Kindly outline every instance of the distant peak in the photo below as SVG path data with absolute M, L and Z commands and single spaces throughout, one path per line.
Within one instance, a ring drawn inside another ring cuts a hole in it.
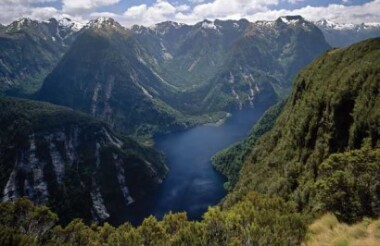
M 75 21 L 69 18 L 65 17 L 66 18 L 59 19 L 58 22 L 59 26 L 66 28 L 68 28 L 74 31 L 78 31 L 84 27 L 85 25 L 84 23 L 77 21 Z
M 212 21 L 207 19 L 203 19 L 205 20 L 201 21 L 201 23 L 206 23 L 210 24 L 214 22 Z
M 164 21 L 166 22 L 161 22 L 154 25 L 150 27 L 150 29 L 154 29 L 171 28 L 178 28 L 185 25 L 185 24 L 172 21 Z
M 8 31 L 12 31 L 19 30 L 23 29 L 23 28 L 32 26 L 38 22 L 33 20 L 29 18 L 21 18 L 13 22 L 7 27 Z
M 29 18 L 24 18 L 26 17 L 22 18 L 21 18 L 13 22 L 12 24 L 16 24 L 20 26 L 25 26 L 29 25 L 34 22 L 36 22 Z
M 87 26 L 93 28 L 122 28 L 122 26 L 116 21 L 113 18 L 109 17 L 100 17 L 96 19 L 90 21 Z
M 315 22 L 314 22 L 317 26 L 322 27 L 328 29 L 343 30 L 362 29 L 380 28 L 380 23 L 363 23 L 359 24 L 345 23 L 340 23 L 325 19 L 322 19 Z

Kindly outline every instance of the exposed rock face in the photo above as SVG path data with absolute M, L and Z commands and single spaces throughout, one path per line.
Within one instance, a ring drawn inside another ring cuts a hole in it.
M 60 59 L 70 46 L 79 32 L 81 26 L 67 18 L 59 20 L 53 19 L 42 22 L 24 18 L 13 22 L 7 26 L 0 28 L 0 47 L 1 51 L 0 60 L 0 94 L 15 95 L 20 95 L 31 94 L 38 90 L 47 74 L 53 69 Z
M 191 26 L 170 22 L 161 23 L 151 27 L 135 26 L 127 30 L 112 19 L 102 18 L 93 21 L 82 30 L 73 44 L 50 74 L 46 78 L 36 98 L 84 112 L 106 121 L 113 129 L 139 138 L 190 127 L 197 119 L 191 117 L 223 111 L 229 111 L 263 104 L 270 106 L 289 91 L 292 79 L 295 74 L 318 55 L 330 48 L 321 32 L 316 26 L 299 16 L 287 16 L 274 21 L 251 23 L 246 20 L 232 21 L 204 21 Z
M 115 208 L 129 205 L 146 194 L 162 181 L 167 172 L 161 155 L 151 149 L 140 146 L 132 140 L 117 136 L 105 125 L 90 118 L 65 109 L 57 113 L 54 106 L 53 113 L 37 112 L 41 110 L 46 110 L 46 104 L 37 103 L 29 109 L 24 109 L 29 106 L 29 102 L 12 99 L 0 99 L 1 113 L 0 122 L 6 125 L 7 121 L 20 122 L 24 119 L 24 115 L 31 115 L 34 119 L 27 119 L 34 123 L 28 126 L 26 131 L 21 134 L 24 138 L 20 141 L 12 141 L 13 135 L 5 129 L 0 135 L 4 142 L 0 140 L 0 168 L 4 170 L 0 180 L 0 186 L 3 201 L 11 201 L 25 195 L 37 204 L 49 204 L 58 214 L 62 215 L 64 220 L 79 217 L 90 220 L 103 221 L 115 215 Z M 52 117 L 59 117 L 58 123 L 46 123 Z M 26 126 L 20 123 L 19 128 Z M 40 118 L 44 122 L 39 122 Z

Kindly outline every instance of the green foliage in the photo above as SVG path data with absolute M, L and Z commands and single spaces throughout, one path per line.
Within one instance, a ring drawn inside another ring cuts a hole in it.
M 233 188 L 239 178 L 239 174 L 242 166 L 244 162 L 251 150 L 255 145 L 258 139 L 272 128 L 277 118 L 284 106 L 285 102 L 283 101 L 270 108 L 254 126 L 246 138 L 242 141 L 218 153 L 212 157 L 212 163 L 215 168 L 226 176 L 230 180 L 226 183 L 226 187 L 228 190 Z
M 133 140 L 116 134 L 104 123 L 86 115 L 66 108 L 44 103 L 12 98 L 0 98 L 0 124 L 5 127 L 0 129 L 0 189 L 4 190 L 12 172 L 15 176 L 14 189 L 17 196 L 27 196 L 36 203 L 47 203 L 59 216 L 62 224 L 66 224 L 74 218 L 83 218 L 86 222 L 94 219 L 91 193 L 95 185 L 98 186 L 103 197 L 105 205 L 110 215 L 117 215 L 117 209 L 126 204 L 120 190 L 121 186 L 117 178 L 119 174 L 115 166 L 119 165 L 125 172 L 125 183 L 134 199 L 138 199 L 150 192 L 158 185 L 168 172 L 163 155 L 149 147 L 142 146 Z M 61 184 L 57 180 L 57 176 L 53 160 L 53 155 L 60 157 L 56 160 L 64 171 Z M 48 195 L 42 195 L 35 183 L 44 182 Z M 20 163 L 20 156 L 25 156 L 22 167 L 15 163 Z M 43 176 L 36 179 L 36 173 Z M 55 150 L 53 154 L 52 144 Z M 30 185 L 27 189 L 26 183 Z
M 325 210 L 333 210 L 340 218 L 350 221 L 355 220 L 365 215 L 376 216 L 380 207 L 375 195 L 378 189 L 374 180 L 378 180 L 378 160 L 376 156 L 377 149 L 364 154 L 366 150 L 353 151 L 360 148 L 368 140 L 369 147 L 374 149 L 379 145 L 380 127 L 380 82 L 379 78 L 380 74 L 380 38 L 368 40 L 347 48 L 332 50 L 317 59 L 299 74 L 294 83 L 294 88 L 292 93 L 273 128 L 259 139 L 248 155 L 243 166 L 239 180 L 233 191 L 229 193 L 223 205 L 227 207 L 232 205 L 248 192 L 253 190 L 271 195 L 278 195 L 284 198 L 295 202 L 299 210 L 310 211 L 320 205 L 315 199 L 316 194 L 315 183 L 321 178 L 318 186 L 321 190 L 320 196 Z M 333 156 L 325 162 L 334 153 L 344 153 L 341 155 Z
M 0 28 L 0 52 L 2 61 L 0 65 L 0 94 L 23 96 L 29 96 L 38 90 L 41 86 L 46 76 L 50 73 L 69 46 L 76 35 L 70 31 L 66 30 L 59 30 L 58 22 L 53 19 L 47 22 L 39 22 L 28 19 L 21 19 L 11 24 L 6 28 Z M 67 32 L 65 35 L 63 32 Z
M 335 213 L 339 219 L 349 222 L 354 222 L 360 220 L 363 216 L 376 217 L 380 216 L 380 199 L 378 195 L 380 187 L 378 182 L 380 179 L 380 149 L 373 149 L 366 146 L 361 149 L 332 155 L 321 164 L 319 168 L 319 178 L 316 184 L 317 201 L 321 202 L 321 209 L 331 211 Z
M 230 209 L 224 210 L 219 207 L 209 208 L 202 221 L 188 221 L 185 213 L 168 213 L 160 222 L 153 216 L 147 217 L 140 226 L 134 227 L 129 224 L 124 224 L 116 228 L 106 223 L 102 226 L 94 225 L 88 226 L 78 219 L 74 220 L 65 227 L 58 226 L 51 228 L 57 220 L 57 216 L 49 211 L 46 207 L 36 207 L 29 201 L 21 198 L 14 203 L 0 203 L 0 242 L 7 242 L 7 245 L 26 245 L 69 245 L 165 245 L 180 245 L 203 246 L 216 245 L 221 246 L 226 245 L 295 245 L 300 244 L 306 231 L 305 217 L 295 211 L 295 207 L 291 204 L 278 197 L 268 197 L 254 193 L 250 193 Z
M 35 245 L 38 241 L 43 242 L 50 231 L 58 220 L 57 215 L 53 213 L 45 206 L 38 207 L 34 206 L 32 202 L 24 198 L 20 198 L 14 203 L 6 202 L 0 203 L 0 239 L 1 245 Z

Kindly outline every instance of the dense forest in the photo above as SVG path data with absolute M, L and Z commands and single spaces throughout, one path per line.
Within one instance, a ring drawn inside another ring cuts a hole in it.
M 380 61 L 380 38 L 365 41 L 346 48 L 330 50 L 304 69 L 295 80 L 292 95 L 282 104 L 278 104 L 264 115 L 261 121 L 252 130 L 247 139 L 216 156 L 214 162 L 216 167 L 227 175 L 232 183 L 229 193 L 220 206 L 210 207 L 201 221 L 189 221 L 185 213 L 168 214 L 160 221 L 153 217 L 147 217 L 140 226 L 135 227 L 127 223 L 116 228 L 106 223 L 102 225 L 87 224 L 78 218 L 63 226 L 60 219 L 45 206 L 36 206 L 26 199 L 19 199 L 15 203 L 7 202 L 0 203 L 0 245 L 191 245 L 300 245 L 304 240 L 313 245 L 327 225 L 348 234 L 347 238 L 365 236 L 367 228 L 375 228 L 368 235 L 374 234 L 374 245 L 379 241 L 378 223 L 366 218 L 377 218 L 380 214 L 380 145 Z M 361 234 L 350 234 L 350 227 L 338 223 L 338 220 L 347 223 L 361 222 L 356 227 L 366 225 Z M 313 220 L 328 212 L 334 214 L 321 219 L 320 224 L 311 224 Z

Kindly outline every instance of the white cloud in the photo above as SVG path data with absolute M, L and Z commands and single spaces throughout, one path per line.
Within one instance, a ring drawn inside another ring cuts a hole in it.
M 184 12 L 189 10 L 192 8 L 188 5 L 184 4 L 182 5 L 180 5 L 176 6 L 176 10 L 182 12 Z
M 163 21 L 170 19 L 173 19 L 175 13 L 179 11 L 175 6 L 168 2 L 164 0 L 157 0 L 153 5 L 149 7 L 145 4 L 131 7 L 125 11 L 122 17 L 124 23 L 130 24 L 138 24 L 151 25 Z M 183 9 L 183 7 L 180 6 L 180 9 Z
M 197 0 L 187 0 L 193 5 L 181 4 L 178 1 L 173 3 L 168 0 L 157 0 L 151 5 L 144 4 L 133 6 L 125 10 L 124 14 L 119 14 L 102 11 L 102 6 L 107 6 L 119 3 L 122 0 L 0 0 L 0 23 L 7 24 L 16 19 L 23 17 L 29 17 L 35 19 L 41 20 L 53 17 L 59 18 L 63 16 L 78 20 L 87 20 L 101 16 L 113 17 L 123 25 L 130 26 L 134 24 L 140 24 L 148 26 L 162 21 L 171 20 L 191 24 L 206 19 L 235 19 L 246 18 L 252 21 L 259 20 L 272 20 L 284 15 L 301 15 L 310 20 L 318 20 L 322 18 L 330 19 L 336 22 L 347 23 L 380 22 L 380 0 L 374 0 L 365 4 L 350 6 L 344 5 L 348 0 L 344 0 L 339 4 L 332 4 L 322 7 L 308 6 L 293 10 L 287 10 L 283 9 L 275 10 L 271 10 L 272 7 L 278 5 L 281 1 L 298 2 L 303 0 L 212 0 L 207 1 Z M 36 7 L 35 3 L 47 3 L 54 1 L 62 1 L 62 10 L 51 7 Z
M 43 3 L 54 2 L 58 0 L 0 0 L 0 5 L 21 5 L 30 4 Z
M 317 7 L 307 6 L 299 9 L 291 10 L 271 10 L 254 14 L 245 17 L 253 21 L 255 20 L 274 19 L 280 16 L 287 15 L 300 15 L 307 19 L 312 21 L 319 20 L 323 18 L 331 20 L 340 23 L 352 23 L 375 22 L 380 22 L 380 0 L 376 0 L 360 5 L 348 6 L 340 4 L 331 4 L 327 6 L 323 7 Z
M 279 2 L 279 0 L 237 0 L 233 1 L 229 0 L 214 0 L 213 2 L 200 4 L 196 5 L 190 13 L 186 14 L 180 12 L 176 14 L 176 19 L 180 21 L 192 23 L 204 19 L 217 19 L 242 18 L 245 16 L 253 14 L 262 11 L 268 11 L 269 6 L 277 5 Z
M 197 4 L 205 2 L 205 0 L 189 0 L 189 2 Z
M 41 20 L 45 20 L 54 17 L 58 16 L 59 12 L 56 8 L 50 7 L 34 7 L 33 4 L 52 2 L 56 0 L 0 0 L 0 23 L 7 24 L 15 20 L 23 17 L 27 17 L 32 19 Z
M 304 2 L 306 0 L 288 0 L 289 3 L 294 4 L 301 2 Z M 344 1 L 346 0 L 342 0 Z
M 63 6 L 63 11 L 69 13 L 80 13 L 90 11 L 103 6 L 107 6 L 116 4 L 120 2 L 120 0 L 62 0 Z
M 117 19 L 119 16 L 117 14 L 110 12 L 94 12 L 90 14 L 90 17 L 93 18 L 104 17 L 108 17 Z

